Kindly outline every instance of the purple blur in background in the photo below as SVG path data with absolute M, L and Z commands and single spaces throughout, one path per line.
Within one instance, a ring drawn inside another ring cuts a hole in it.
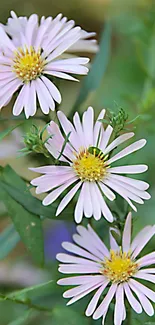
M 44 235 L 45 241 L 45 256 L 46 260 L 55 260 L 56 254 L 61 252 L 65 252 L 61 245 L 61 244 L 63 241 L 67 241 L 72 242 L 72 236 L 74 232 L 75 234 L 76 229 L 75 225 L 71 222 L 57 221 L 53 221 L 49 224 L 48 229 L 45 229 L 45 237 Z

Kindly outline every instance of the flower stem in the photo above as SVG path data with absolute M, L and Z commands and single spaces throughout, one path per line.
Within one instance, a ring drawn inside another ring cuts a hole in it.
M 127 312 L 126 325 L 131 325 L 131 308 L 128 304 Z

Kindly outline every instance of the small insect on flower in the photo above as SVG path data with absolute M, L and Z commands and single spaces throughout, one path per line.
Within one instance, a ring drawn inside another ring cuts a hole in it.
M 94 111 L 91 106 L 83 113 L 82 124 L 78 113 L 76 112 L 73 118 L 73 125 L 60 110 L 57 115 L 62 128 L 65 134 L 65 139 L 57 124 L 52 121 L 47 129 L 48 133 L 52 135 L 52 139 L 49 139 L 45 145 L 47 149 L 55 159 L 59 159 L 61 163 L 65 162 L 65 166 L 46 166 L 38 168 L 32 168 L 33 171 L 43 174 L 43 175 L 32 180 L 31 184 L 37 187 L 36 194 L 52 191 L 43 199 L 43 205 L 48 205 L 53 203 L 66 189 L 68 192 L 60 203 L 57 209 L 56 215 L 59 215 L 72 199 L 78 190 L 80 190 L 75 209 L 75 222 L 80 223 L 84 214 L 88 219 L 92 216 L 98 221 L 102 215 L 111 223 L 113 220 L 113 216 L 104 198 L 113 201 L 116 197 L 115 192 L 122 196 L 136 212 L 136 208 L 132 201 L 140 204 L 144 203 L 143 199 L 149 199 L 150 195 L 146 191 L 150 185 L 145 182 L 120 175 L 123 174 L 134 174 L 141 173 L 147 170 L 147 165 L 132 165 L 112 167 L 114 162 L 140 149 L 146 144 L 146 140 L 142 139 L 131 144 L 124 149 L 110 157 L 109 156 L 114 149 L 134 136 L 133 132 L 126 133 L 119 136 L 110 143 L 110 139 L 113 133 L 113 128 L 109 124 L 105 130 L 103 124 L 100 120 L 104 118 L 105 110 L 101 111 L 96 122 L 94 124 Z M 62 155 L 61 154 L 66 136 L 70 134 Z M 69 186 L 74 186 L 69 190 Z
M 56 18 L 48 17 L 49 18 L 42 17 L 40 23 L 37 14 L 32 14 L 28 20 L 26 17 L 19 18 L 12 12 L 13 17 L 8 22 L 8 26 L 0 26 L 0 34 L 2 50 L 0 54 L 0 108 L 6 105 L 11 99 L 14 93 L 20 91 L 13 107 L 13 115 L 19 115 L 24 108 L 26 118 L 35 115 L 37 108 L 37 99 L 43 113 L 48 114 L 50 110 L 55 110 L 55 102 L 60 104 L 61 100 L 61 94 L 50 78 L 56 77 L 76 81 L 78 80 L 69 74 L 85 75 L 88 73 L 88 69 L 85 65 L 89 62 L 89 58 L 83 57 L 75 57 L 65 58 L 64 54 L 80 41 L 87 42 L 87 38 L 94 36 L 94 34 L 82 31 L 80 27 L 74 27 L 75 23 L 73 20 L 67 21 L 67 18 L 59 14 Z
M 110 228 L 110 251 L 104 244 L 89 224 L 87 228 L 80 226 L 77 227 L 78 234 L 73 235 L 73 241 L 76 243 L 63 242 L 62 247 L 71 254 L 59 253 L 56 258 L 63 263 L 59 265 L 59 272 L 66 274 L 79 274 L 73 276 L 61 279 L 58 282 L 59 285 L 76 286 L 66 291 L 63 295 L 64 298 L 71 298 L 67 304 L 70 305 L 94 291 L 96 291 L 93 296 L 88 305 L 85 312 L 86 316 L 91 316 L 96 320 L 103 316 L 103 325 L 111 302 L 115 298 L 114 319 L 114 325 L 121 325 L 126 318 L 125 296 L 135 313 L 142 313 L 143 309 L 150 317 L 154 314 L 154 309 L 150 301 L 155 302 L 155 292 L 139 282 L 139 279 L 146 280 L 155 284 L 155 268 L 146 268 L 155 263 L 155 251 L 140 258 L 138 256 L 149 241 L 155 234 L 155 226 L 147 226 L 138 233 L 135 238 L 131 242 L 131 213 L 129 213 L 126 220 L 122 237 L 122 243 L 120 248 L 112 234 L 112 229 L 120 236 L 119 229 Z

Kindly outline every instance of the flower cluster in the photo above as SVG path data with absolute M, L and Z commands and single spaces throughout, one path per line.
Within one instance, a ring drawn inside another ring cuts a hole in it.
M 93 315 L 93 319 L 97 319 L 103 316 L 103 325 L 111 302 L 115 296 L 114 325 L 121 325 L 122 321 L 126 319 L 126 315 L 125 296 L 135 312 L 139 314 L 143 310 L 150 316 L 154 315 L 154 310 L 150 300 L 155 302 L 155 292 L 139 282 L 139 279 L 146 280 L 155 284 L 155 268 L 147 268 L 155 263 L 155 252 L 145 255 L 139 259 L 138 256 L 148 242 L 155 234 L 155 226 L 147 226 L 139 232 L 132 242 L 131 239 L 131 213 L 129 213 L 126 220 L 122 237 L 122 244 L 120 248 L 110 230 L 110 250 L 109 250 L 89 224 L 87 228 L 80 226 L 77 227 L 77 234 L 73 235 L 73 240 L 75 244 L 68 242 L 62 242 L 63 248 L 72 254 L 59 253 L 56 258 L 62 263 L 59 267 L 59 272 L 66 274 L 78 274 L 80 275 L 64 278 L 58 281 L 58 285 L 70 285 L 75 287 L 66 291 L 63 295 L 64 298 L 71 298 L 67 304 L 70 305 L 94 291 L 96 291 L 93 297 L 90 301 L 85 312 L 86 316 Z M 108 293 L 104 294 L 105 289 L 108 289 Z M 120 234 L 119 230 L 116 231 Z M 102 296 L 102 302 L 100 300 Z
M 0 108 L 6 105 L 11 99 L 14 93 L 20 90 L 13 108 L 13 114 L 18 116 L 24 108 L 26 118 L 35 115 L 37 108 L 37 98 L 41 109 L 44 114 L 48 114 L 50 110 L 55 110 L 55 102 L 60 104 L 61 100 L 61 95 L 58 89 L 54 84 L 51 78 L 56 77 L 71 80 L 78 80 L 69 74 L 84 75 L 88 73 L 88 69 L 85 65 L 90 61 L 85 57 L 75 57 L 65 58 L 65 53 L 68 52 L 84 50 L 84 48 L 93 51 L 97 50 L 96 41 L 88 39 L 95 33 L 87 33 L 79 27 L 75 27 L 75 22 L 72 20 L 68 21 L 61 13 L 54 18 L 50 17 L 46 18 L 42 17 L 40 21 L 36 14 L 31 15 L 28 20 L 26 17 L 17 17 L 12 11 L 12 18 L 9 19 L 7 26 L 0 26 L 1 49 L 0 58 Z
M 119 194 L 133 210 L 137 211 L 135 204 L 144 204 L 144 200 L 150 199 L 150 195 L 147 191 L 149 184 L 144 181 L 129 176 L 144 173 L 148 168 L 146 164 L 131 164 L 119 165 L 119 161 L 144 147 L 146 143 L 146 139 L 140 139 L 130 144 L 130 139 L 134 136 L 133 132 L 122 133 L 128 123 L 128 114 L 121 108 L 118 114 L 110 113 L 108 125 L 106 117 L 106 109 L 102 110 L 95 121 L 93 107 L 88 107 L 81 120 L 78 111 L 74 114 L 72 123 L 61 110 L 57 112 L 58 124 L 52 121 L 41 130 L 34 125 L 24 138 L 25 148 L 21 150 L 24 155 L 31 152 L 42 153 L 48 159 L 51 154 L 53 164 L 30 169 L 34 172 L 42 174 L 32 180 L 31 184 L 36 187 L 36 194 L 47 193 L 42 203 L 45 207 L 58 199 L 59 201 L 56 212 L 57 217 L 73 199 L 75 203 L 74 218 L 76 223 L 81 223 L 84 217 L 89 218 L 93 217 L 97 222 L 103 216 L 109 223 L 113 223 L 109 229 L 110 243 L 110 251 L 90 225 L 86 227 L 77 226 L 77 233 L 73 237 L 74 243 L 64 242 L 61 246 L 71 254 L 61 253 L 56 256 L 61 263 L 58 270 L 62 273 L 75 275 L 58 281 L 59 285 L 70 285 L 75 287 L 66 291 L 63 296 L 72 299 L 67 303 L 70 305 L 94 291 L 94 295 L 90 301 L 85 312 L 86 316 L 92 316 L 94 320 L 102 318 L 104 323 L 111 302 L 115 300 L 114 315 L 114 325 L 121 325 L 126 318 L 126 300 L 136 313 L 141 313 L 143 309 L 150 317 L 155 313 L 150 300 L 155 302 L 155 293 L 138 280 L 143 280 L 155 283 L 155 268 L 149 266 L 155 264 L 155 251 L 141 257 L 139 255 L 155 233 L 155 226 L 147 226 L 137 234 L 135 238 L 131 241 L 131 226 L 132 216 L 130 211 L 125 220 L 116 220 L 115 208 L 111 209 L 109 201 L 113 202 Z M 44 114 L 49 114 L 51 110 L 55 110 L 55 102 L 61 104 L 61 94 L 56 84 L 57 78 L 77 81 L 74 75 L 86 75 L 89 70 L 88 66 L 89 58 L 74 55 L 75 52 L 97 52 L 99 48 L 94 37 L 95 33 L 89 33 L 76 26 L 74 21 L 66 18 L 59 14 L 55 17 L 39 18 L 35 13 L 28 17 L 19 17 L 12 11 L 6 25 L 0 24 L 0 108 L 7 105 L 16 93 L 16 98 L 13 107 L 13 113 L 16 117 L 24 110 L 26 118 L 34 116 L 39 106 Z M 43 141 L 43 134 L 47 129 L 48 135 Z M 125 228 L 122 233 L 122 221 Z M 123 148 L 119 149 L 122 144 Z
M 68 164 L 68 166 L 47 166 L 30 169 L 44 175 L 32 180 L 31 184 L 37 187 L 35 192 L 38 194 L 51 191 L 43 201 L 43 205 L 48 205 L 52 203 L 67 189 L 72 185 L 74 185 L 63 198 L 57 209 L 56 215 L 59 215 L 75 195 L 80 188 L 80 193 L 76 204 L 74 217 L 77 223 L 81 222 L 83 215 L 88 218 L 92 216 L 98 221 L 102 214 L 109 222 L 113 222 L 114 218 L 106 202 L 105 198 L 112 201 L 116 198 L 116 192 L 126 200 L 133 210 L 138 211 L 132 201 L 140 204 L 144 203 L 144 199 L 149 200 L 150 196 L 146 191 L 149 186 L 146 182 L 130 178 L 126 176 L 122 176 L 122 174 L 136 174 L 145 172 L 147 169 L 147 165 L 127 165 L 112 167 L 113 163 L 130 154 L 140 149 L 146 144 L 146 140 L 142 139 L 137 141 L 110 157 L 110 155 L 114 149 L 134 136 L 133 132 L 126 133 L 119 136 L 110 142 L 113 132 L 113 128 L 109 124 L 105 130 L 102 123 L 99 119 L 103 119 L 106 110 L 102 110 L 94 124 L 94 110 L 91 106 L 83 115 L 82 124 L 77 111 L 73 118 L 74 126 L 60 110 L 57 115 L 60 123 L 65 135 L 70 134 L 69 140 L 59 160 Z M 58 158 L 65 139 L 58 126 L 55 122 L 51 121 L 47 129 L 52 136 L 45 145 L 48 151 L 56 158 Z

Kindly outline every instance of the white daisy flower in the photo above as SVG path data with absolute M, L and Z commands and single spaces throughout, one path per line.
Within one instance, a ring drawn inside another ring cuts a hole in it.
M 57 209 L 56 215 L 59 215 L 72 199 L 79 189 L 80 193 L 75 208 L 75 222 L 80 223 L 84 214 L 88 218 L 92 216 L 98 221 L 102 214 L 109 222 L 113 222 L 113 216 L 105 201 L 104 197 L 111 201 L 115 199 L 115 192 L 122 196 L 135 211 L 137 210 L 132 201 L 140 204 L 144 203 L 143 199 L 149 199 L 150 195 L 146 191 L 150 185 L 145 182 L 120 175 L 123 174 L 135 174 L 145 172 L 148 167 L 145 165 L 132 165 L 112 167 L 112 163 L 140 149 L 146 144 L 146 140 L 143 139 L 135 142 L 111 157 L 108 156 L 114 149 L 127 140 L 134 136 L 133 132 L 122 134 L 109 144 L 113 129 L 109 124 L 105 130 L 103 124 L 98 120 L 103 119 L 106 110 L 102 110 L 94 125 L 94 111 L 91 106 L 83 113 L 82 124 L 77 111 L 73 118 L 74 126 L 60 110 L 57 115 L 61 126 L 66 136 L 70 133 L 69 142 L 66 146 L 59 160 L 68 164 L 68 166 L 48 166 L 31 169 L 44 175 L 32 180 L 31 184 L 37 186 L 36 193 L 38 194 L 51 191 L 43 201 L 43 205 L 48 205 L 54 202 L 60 196 L 63 191 L 68 190 L 68 192 L 60 203 Z M 52 138 L 48 140 L 46 147 L 49 152 L 57 159 L 60 155 L 65 140 L 58 126 L 55 122 L 51 121 L 47 129 Z M 72 185 L 71 191 L 67 189 Z
M 68 53 L 83 52 L 92 53 L 96 53 L 99 49 L 99 47 L 96 40 L 91 38 L 93 38 L 96 34 L 95 32 L 88 32 L 82 29 L 81 28 L 80 34 L 80 38 L 76 42 L 76 43 L 71 46 L 67 51 Z M 16 44 L 20 46 L 19 41 L 20 32 L 21 33 L 25 33 L 26 27 L 31 17 L 29 18 L 21 16 L 22 17 L 18 17 L 14 11 L 11 11 L 11 16 L 8 20 L 7 25 L 3 25 L 3 26 L 5 30 L 13 39 Z M 49 29 L 47 30 L 47 34 L 48 32 L 52 26 L 53 22 L 51 18 L 50 17 L 47 19 L 51 19 L 51 25 L 49 25 Z M 62 16 L 60 13 L 57 17 L 59 22 L 61 21 Z M 41 17 L 41 22 L 42 24 L 45 20 L 46 21 L 45 17 Z M 66 28 L 68 23 L 67 18 L 65 23 L 64 24 L 64 28 L 66 25 Z M 75 23 L 72 19 L 72 24 L 75 25 Z
M 62 17 L 61 13 L 54 20 L 50 17 L 46 19 L 42 18 L 39 25 L 38 16 L 34 14 L 26 21 L 26 26 L 22 22 L 23 31 L 21 30 L 18 36 L 18 42 L 14 41 L 14 38 L 10 39 L 2 26 L 0 26 L 0 35 L 3 51 L 0 55 L 0 108 L 2 108 L 11 98 L 14 93 L 20 89 L 20 91 L 13 107 L 13 115 L 19 115 L 24 108 L 25 112 L 26 118 L 35 114 L 37 109 L 37 99 L 44 114 L 48 114 L 50 109 L 55 110 L 55 101 L 60 104 L 61 100 L 61 95 L 59 91 L 52 81 L 49 78 L 49 76 L 72 80 L 78 80 L 69 74 L 87 75 L 88 69 L 85 65 L 89 62 L 89 58 L 80 57 L 76 57 L 68 59 L 63 59 L 59 57 L 81 38 L 81 27 L 74 27 L 74 21 L 67 21 L 67 17 Z M 21 21 L 17 18 L 17 22 Z
M 92 316 L 96 320 L 103 316 L 103 325 L 111 302 L 115 297 L 114 320 L 114 325 L 121 325 L 126 318 L 125 296 L 126 297 L 132 309 L 139 314 L 143 311 L 151 317 L 154 313 L 154 309 L 150 301 L 155 302 L 155 292 L 139 282 L 140 279 L 155 283 L 155 268 L 147 268 L 155 263 L 155 251 L 140 258 L 138 256 L 142 250 L 155 233 L 155 226 L 148 226 L 139 232 L 131 243 L 131 213 L 129 213 L 126 220 L 122 238 L 122 245 L 120 248 L 110 231 L 110 252 L 89 224 L 87 228 L 80 226 L 77 227 L 78 234 L 73 235 L 73 239 L 75 243 L 63 242 L 62 247 L 72 255 L 61 253 L 57 255 L 57 259 L 64 264 L 59 264 L 59 272 L 66 274 L 78 274 L 78 276 L 73 276 L 62 279 L 58 281 L 58 285 L 70 285 L 75 287 L 66 291 L 63 295 L 64 298 L 71 298 L 67 304 L 70 305 L 89 294 L 91 291 L 96 291 L 93 296 L 88 305 L 85 312 L 86 316 Z M 109 289 L 107 293 L 103 293 L 105 289 Z

